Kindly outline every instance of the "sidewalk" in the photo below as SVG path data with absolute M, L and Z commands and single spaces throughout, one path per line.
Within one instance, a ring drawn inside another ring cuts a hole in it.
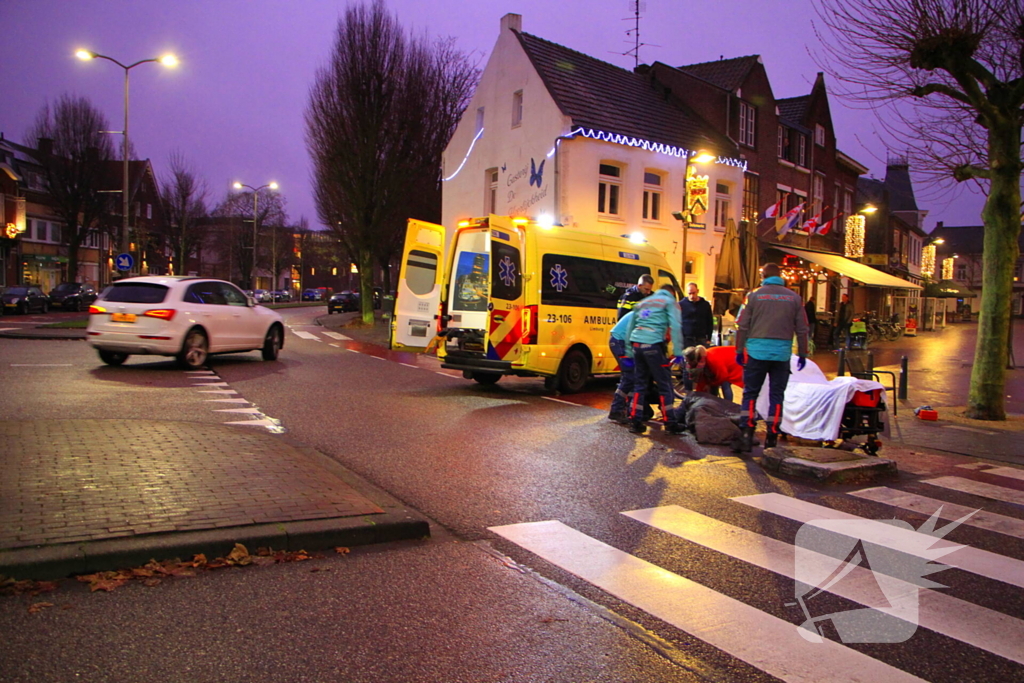
M 323 454 L 283 436 L 230 426 L 165 421 L 89 420 L 0 421 L 0 442 L 4 443 L 3 476 L 0 480 L 0 574 L 22 578 L 42 579 L 143 565 L 151 559 L 188 558 L 200 552 L 210 557 L 226 556 L 235 543 L 278 550 L 313 550 L 429 536 L 428 522 L 384 493 L 363 482 Z

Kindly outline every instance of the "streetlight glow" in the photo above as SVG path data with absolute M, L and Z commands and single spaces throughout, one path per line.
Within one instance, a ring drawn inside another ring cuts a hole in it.
M 276 182 L 272 182 L 267 186 L 272 190 L 277 190 L 279 186 Z
M 172 68 L 178 66 L 179 62 L 176 56 L 172 54 L 168 53 L 163 56 L 159 59 L 160 63 L 167 67 Z
M 871 204 L 867 204 L 861 209 L 860 213 L 867 214 L 871 214 L 877 211 L 878 208 Z
M 92 52 L 88 50 L 82 49 L 76 50 L 75 56 L 81 60 L 86 61 L 93 59 L 96 55 Z
M 692 159 L 692 162 L 701 164 L 708 163 L 715 160 L 716 158 L 715 156 L 709 153 L 701 151 Z
M 276 182 L 271 182 L 267 184 L 256 187 L 236 181 L 232 185 L 234 189 L 239 190 L 244 188 L 252 191 L 253 197 L 253 235 L 251 275 L 252 289 L 257 289 L 256 261 L 257 251 L 258 223 L 258 201 L 259 191 L 264 189 L 277 190 L 279 186 Z M 276 228 L 273 234 L 274 242 L 272 249 L 274 260 L 274 264 L 273 269 L 276 270 Z M 272 272 L 272 289 L 277 290 L 277 274 Z

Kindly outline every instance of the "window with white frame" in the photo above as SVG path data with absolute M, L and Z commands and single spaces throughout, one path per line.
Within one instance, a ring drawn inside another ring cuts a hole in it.
M 789 128 L 780 124 L 778 127 L 777 136 L 777 156 L 781 159 L 785 159 L 788 157 L 789 143 Z
M 852 215 L 853 199 L 854 192 L 852 188 L 848 187 L 844 189 L 843 196 L 843 214 L 848 217 Z M 845 225 L 845 221 L 840 223 L 841 227 Z
M 147 203 L 146 208 L 147 208 L 146 215 L 147 219 L 152 219 L 152 204 Z
M 815 143 L 820 146 L 825 146 L 825 130 L 824 126 L 820 124 L 816 124 L 814 132 L 815 139 Z
M 642 213 L 642 219 L 652 221 L 661 221 L 662 189 L 662 175 L 654 171 L 645 171 L 644 176 L 644 183 Z
M 731 214 L 730 187 L 724 183 L 716 183 L 716 190 L 714 208 L 714 225 L 717 231 L 724 231 L 727 225 L 727 221 Z
M 485 195 L 485 214 L 493 214 L 497 213 L 498 168 L 490 168 L 485 173 L 487 191 Z
M 601 163 L 599 167 L 598 210 L 600 215 L 619 217 L 621 213 L 620 203 L 622 168 L 617 165 L 609 163 Z
M 739 141 L 741 144 L 754 147 L 755 145 L 756 111 L 754 107 L 742 101 L 739 104 L 739 116 L 740 120 Z
M 520 90 L 513 93 L 512 110 L 512 126 L 515 127 L 521 125 L 523 113 L 523 91 Z
M 812 197 L 812 210 L 815 215 L 823 210 L 824 206 L 824 174 L 816 173 L 813 178 Z
M 797 134 L 797 154 L 795 162 L 798 166 L 806 167 L 808 166 L 807 159 L 807 136 L 803 134 Z
M 755 174 L 747 172 L 744 176 L 744 182 L 741 220 L 756 222 L 760 216 L 759 197 L 759 177 Z
M 35 239 L 38 241 L 47 241 L 48 237 L 48 225 L 46 221 L 36 219 L 35 223 L 36 225 Z
M 967 281 L 968 277 L 968 269 L 966 263 L 956 263 L 956 279 L 962 281 Z
M 478 134 L 483 129 L 484 125 L 485 107 L 478 107 L 476 114 L 476 120 L 475 133 Z

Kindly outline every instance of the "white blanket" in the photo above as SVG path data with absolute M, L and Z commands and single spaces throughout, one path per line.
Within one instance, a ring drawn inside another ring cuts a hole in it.
M 811 440 L 831 441 L 839 437 L 843 412 L 846 405 L 857 391 L 867 392 L 878 389 L 882 390 L 882 401 L 888 405 L 885 387 L 876 381 L 859 379 L 847 376 L 840 376 L 830 381 L 813 361 L 808 360 L 804 369 L 800 372 L 796 368 L 798 357 L 794 355 L 791 359 L 791 374 L 785 395 L 781 430 L 790 435 Z M 769 406 L 768 391 L 769 380 L 766 379 L 756 403 L 757 412 L 762 416 L 767 415 Z

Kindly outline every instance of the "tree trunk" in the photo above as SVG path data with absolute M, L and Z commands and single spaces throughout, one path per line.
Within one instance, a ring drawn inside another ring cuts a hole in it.
M 67 228 L 69 232 L 68 237 L 68 249 L 67 282 L 78 282 L 78 255 L 81 239 L 78 226 L 69 224 Z
M 360 303 L 362 320 L 366 325 L 374 325 L 373 292 L 373 270 L 374 260 L 372 251 L 369 249 L 362 249 L 358 255 L 358 261 L 360 289 Z
M 982 212 L 984 231 L 982 296 L 978 335 L 968 399 L 967 417 L 982 420 L 1006 420 L 1004 395 L 1013 281 L 1013 271 L 1019 255 L 1020 215 L 1020 183 L 1022 164 L 1017 152 L 1021 146 L 1020 125 L 1007 121 L 990 128 L 988 140 L 991 175 L 989 193 Z

